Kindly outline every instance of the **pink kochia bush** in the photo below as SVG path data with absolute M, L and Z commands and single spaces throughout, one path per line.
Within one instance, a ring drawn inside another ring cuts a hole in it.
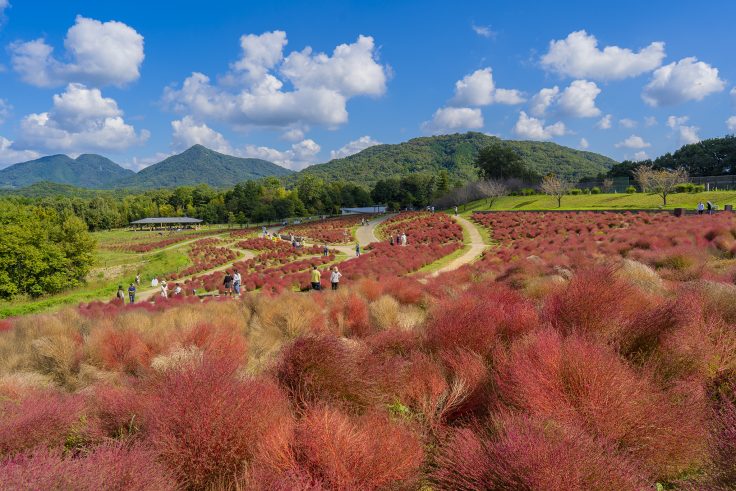
M 0 488 L 18 490 L 45 490 L 72 489 L 86 491 L 93 491 L 104 489 L 134 491 L 163 491 L 180 489 L 178 485 L 166 468 L 156 461 L 156 454 L 142 446 L 127 446 L 123 444 L 109 444 L 99 446 L 87 455 L 76 457 L 64 456 L 60 450 L 40 449 L 29 455 L 15 457 L 0 466 Z
M 203 361 L 186 368 L 165 373 L 152 381 L 145 417 L 152 444 L 160 459 L 174 474 L 179 482 L 187 487 L 200 489 L 223 482 L 236 482 L 248 473 L 249 468 L 265 466 L 274 472 L 289 465 L 289 446 L 293 423 L 288 401 L 285 396 L 275 384 L 266 380 L 238 380 L 234 372 L 236 367 L 231 360 L 206 357 Z

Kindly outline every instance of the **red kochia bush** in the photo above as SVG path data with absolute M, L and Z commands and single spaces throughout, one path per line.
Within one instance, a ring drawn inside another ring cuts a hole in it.
M 137 374 L 149 367 L 153 354 L 150 348 L 143 340 L 140 333 L 130 328 L 121 329 L 112 327 L 104 327 L 93 331 L 87 344 L 91 352 L 92 358 L 100 364 L 104 369 L 122 371 L 133 374 Z
M 0 399 L 0 457 L 27 451 L 39 446 L 43 446 L 60 448 L 70 444 L 74 445 L 82 443 L 90 437 L 87 425 L 85 423 L 85 408 L 84 399 L 78 395 L 70 395 L 54 391 L 48 390 L 29 393 L 19 400 Z
M 670 478 L 688 468 L 703 463 L 705 436 L 705 409 L 700 393 L 667 393 L 657 387 L 647 376 L 634 372 L 613 351 L 573 336 L 565 339 L 553 331 L 541 331 L 518 341 L 508 355 L 500 352 L 494 360 L 497 366 L 495 385 L 502 405 L 545 420 L 549 419 L 569 426 L 583 428 L 592 436 L 617 448 L 623 456 L 637 462 L 645 475 L 652 478 Z
M 297 433 L 298 459 L 308 472 L 326 484 L 329 489 L 392 489 L 397 486 L 408 489 L 416 486 L 420 477 L 420 470 L 423 460 L 423 448 L 418 435 L 405 425 L 393 422 L 384 414 L 372 413 L 359 417 L 351 417 L 335 409 L 320 407 L 309 411 L 299 423 Z
M 251 464 L 275 470 L 285 468 L 289 465 L 289 445 L 292 432 L 292 418 L 287 399 L 275 384 L 266 380 L 236 380 L 232 362 L 206 356 L 201 363 L 179 371 L 168 371 L 151 384 L 146 419 L 150 439 L 160 459 L 175 475 L 181 487 L 202 489 L 215 484 L 233 486 Z
M 300 404 L 309 401 L 326 401 L 345 405 L 355 408 L 365 408 L 380 401 L 384 398 L 375 380 L 370 358 L 366 357 L 367 349 L 361 344 L 331 336 L 309 337 L 297 338 L 293 343 L 283 349 L 278 363 L 275 369 L 275 376 L 295 403 Z
M 73 489 L 83 491 L 96 491 L 101 489 L 135 491 L 161 491 L 178 489 L 177 485 L 164 467 L 156 461 L 155 456 L 150 450 L 140 446 L 127 447 L 121 444 L 97 446 L 88 454 L 82 457 L 64 458 L 60 449 L 41 449 L 28 456 L 20 456 L 0 463 L 0 488 L 18 490 L 52 490 Z
M 494 439 L 489 438 L 482 429 L 478 429 L 479 434 L 468 428 L 459 429 L 441 446 L 432 479 L 437 488 L 443 490 L 484 490 L 488 489 L 511 490 L 526 489 L 555 491 L 559 490 L 584 491 L 595 489 L 626 490 L 646 489 L 648 484 L 635 467 L 581 431 L 565 426 L 521 416 L 506 415 L 495 422 L 496 434 Z
M 456 298 L 440 302 L 433 310 L 426 329 L 429 346 L 436 350 L 449 351 L 459 349 L 473 351 L 486 358 L 499 342 L 510 339 L 530 330 L 538 324 L 538 317 L 533 306 L 514 292 L 500 285 L 493 285 L 493 289 L 480 287 L 468 290 Z

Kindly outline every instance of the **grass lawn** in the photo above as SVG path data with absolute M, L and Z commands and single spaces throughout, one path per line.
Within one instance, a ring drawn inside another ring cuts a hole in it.
M 663 209 L 661 197 L 655 194 L 639 193 L 629 194 L 621 193 L 619 194 L 609 194 L 566 196 L 562 199 L 561 207 L 557 208 L 557 203 L 554 197 L 544 195 L 524 196 L 509 196 L 496 199 L 492 207 L 488 206 L 487 199 L 479 200 L 460 207 L 459 211 L 464 217 L 475 211 L 494 210 L 502 211 L 507 210 L 526 210 L 530 211 L 549 210 L 615 210 L 638 209 Z M 715 204 L 721 209 L 727 204 L 736 204 L 736 191 L 713 191 L 698 193 L 676 193 L 668 196 L 666 210 L 681 207 L 691 210 L 695 209 L 698 201 L 710 201 Z

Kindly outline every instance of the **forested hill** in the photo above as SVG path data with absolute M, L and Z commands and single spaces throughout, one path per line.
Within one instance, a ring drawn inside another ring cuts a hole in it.
M 376 145 L 348 157 L 309 167 L 299 173 L 315 175 L 327 181 L 342 180 L 371 185 L 379 180 L 394 176 L 404 176 L 418 172 L 437 172 L 445 168 L 452 177 L 464 181 L 476 179 L 477 175 L 473 163 L 479 150 L 493 143 L 504 142 L 516 150 L 532 170 L 542 175 L 554 172 L 575 180 L 593 177 L 606 172 L 617 162 L 605 156 L 591 152 L 580 151 L 549 142 L 519 141 L 503 141 L 498 138 L 475 132 L 416 138 L 403 143 Z
M 707 176 L 730 175 L 736 174 L 736 135 L 728 135 L 723 137 L 707 139 L 696 143 L 684 145 L 673 153 L 667 153 L 652 160 L 636 161 L 624 161 L 612 168 L 610 176 L 631 176 L 634 169 L 641 165 L 651 165 L 657 168 L 665 168 L 674 169 L 680 167 L 684 168 L 690 176 Z
M 130 177 L 117 182 L 115 187 L 122 187 L 142 189 L 162 188 L 189 185 L 206 184 L 218 188 L 231 187 L 240 182 L 248 180 L 272 176 L 280 177 L 288 175 L 293 172 L 268 161 L 252 158 L 243 158 L 226 155 L 209 149 L 201 145 L 195 145 L 182 153 L 169 157 L 142 170 L 138 173 Z
M 133 171 L 123 168 L 106 157 L 93 154 L 83 154 L 74 159 L 62 154 L 43 157 L 35 160 L 15 164 L 0 171 L 0 188 L 19 188 L 46 181 L 86 188 L 102 188 L 109 187 L 122 178 L 134 175 Z

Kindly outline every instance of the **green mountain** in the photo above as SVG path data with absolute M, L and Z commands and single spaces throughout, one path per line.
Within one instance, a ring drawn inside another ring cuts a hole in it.
M 378 180 L 394 176 L 403 176 L 418 172 L 436 172 L 445 168 L 453 178 L 463 181 L 475 179 L 477 175 L 473 163 L 479 150 L 491 144 L 502 142 L 509 145 L 517 151 L 531 169 L 542 175 L 553 172 L 572 179 L 591 178 L 606 172 L 617 162 L 605 156 L 591 152 L 580 151 L 549 142 L 503 140 L 477 132 L 416 138 L 403 143 L 376 145 L 351 156 L 308 167 L 299 173 L 314 175 L 327 180 L 346 180 L 371 186 Z
M 169 157 L 142 170 L 138 173 L 115 183 L 115 187 L 136 188 L 159 188 L 201 184 L 208 184 L 216 188 L 231 187 L 242 181 L 272 176 L 280 177 L 289 175 L 293 172 L 268 161 L 252 158 L 242 158 L 226 155 L 209 149 L 201 145 L 197 144 L 180 154 Z
M 45 181 L 88 188 L 102 188 L 109 187 L 115 182 L 128 176 L 134 175 L 134 172 L 123 168 L 112 161 L 102 156 L 93 154 L 83 154 L 74 159 L 62 154 L 43 157 L 35 160 L 15 164 L 0 171 L 0 188 L 18 188 Z

